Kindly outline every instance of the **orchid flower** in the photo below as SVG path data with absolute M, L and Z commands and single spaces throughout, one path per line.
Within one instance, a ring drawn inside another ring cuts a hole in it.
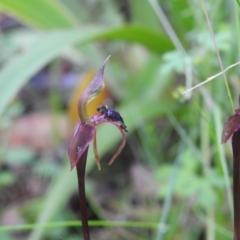
M 84 152 L 87 151 L 89 145 L 93 140 L 93 147 L 95 159 L 99 170 L 101 169 L 100 162 L 97 150 L 96 135 L 96 129 L 98 125 L 105 123 L 109 123 L 117 127 L 122 135 L 122 142 L 120 146 L 114 155 L 109 162 L 108 165 L 111 165 L 120 153 L 124 147 L 126 142 L 126 138 L 125 133 L 127 130 L 125 125 L 119 113 L 113 110 L 106 107 L 101 106 L 98 113 L 91 117 L 88 116 L 87 111 L 87 104 L 93 99 L 101 92 L 104 87 L 103 75 L 105 66 L 110 56 L 103 62 L 102 65 L 91 82 L 81 96 L 78 102 L 78 110 L 79 120 L 76 125 L 72 138 L 71 138 L 68 150 L 69 160 L 70 158 L 71 171 L 81 159 Z M 116 115 L 118 118 L 113 117 Z M 103 111 L 104 108 L 107 111 Z

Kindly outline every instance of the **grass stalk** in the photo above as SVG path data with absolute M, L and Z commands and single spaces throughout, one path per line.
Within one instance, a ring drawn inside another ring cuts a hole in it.
M 180 164 L 180 152 L 182 151 L 177 151 L 179 152 L 178 157 L 177 157 L 173 166 L 172 174 L 171 174 L 169 182 L 169 186 L 168 191 L 166 197 L 164 201 L 163 208 L 160 219 L 159 224 L 160 227 L 158 228 L 156 238 L 154 239 L 158 240 L 162 240 L 163 236 L 164 232 L 165 234 L 166 229 L 161 227 L 166 225 L 167 220 L 171 205 L 173 196 L 174 188 L 176 184 L 177 180 L 177 176 L 179 172 Z
M 210 126 L 208 121 L 206 121 L 204 117 L 202 118 L 201 119 L 201 133 L 200 137 L 201 141 L 201 149 L 203 165 L 203 173 L 206 179 L 207 178 L 209 177 L 209 173 L 211 170 L 211 159 L 210 148 L 211 150 L 210 141 L 210 135 L 211 135 L 209 130 Z M 214 227 L 215 223 L 214 215 L 214 209 L 207 209 L 206 214 L 206 220 L 205 224 L 206 232 L 206 240 L 214 240 L 215 238 L 215 231 Z M 204 112 L 208 115 L 209 115 L 208 107 L 204 103 L 203 108 Z
M 220 143 L 221 137 L 221 132 L 223 128 L 220 121 L 221 118 L 219 108 L 217 107 L 215 108 L 214 109 L 213 115 L 214 117 L 214 123 L 216 135 L 217 142 L 216 143 L 217 148 L 219 156 L 221 166 L 223 173 L 224 180 L 227 196 L 228 203 L 232 218 L 233 218 L 233 200 L 231 186 L 231 181 L 229 176 L 229 172 L 226 158 L 224 154 L 223 148 Z
M 187 57 L 187 54 L 183 46 L 175 32 L 167 18 L 160 6 L 158 2 L 155 0 L 148 0 L 157 16 L 159 20 L 162 24 L 167 34 L 170 38 L 174 45 L 178 51 L 183 57 Z
M 43 228 L 47 229 L 69 227 L 75 227 L 82 226 L 82 222 L 80 221 L 58 221 L 56 222 L 50 222 L 42 223 L 17 225 L 7 226 L 0 226 L 0 232 L 7 232 L 12 231 L 10 232 L 19 231 L 25 231 L 35 229 L 39 229 Z M 93 221 L 95 220 L 90 220 L 89 222 L 88 220 L 88 225 L 92 227 L 115 227 L 134 228 L 153 229 L 157 229 L 160 225 L 156 222 L 149 222 L 119 221 L 109 221 L 101 220 Z M 167 227 L 165 226 L 161 226 L 165 228 Z
M 210 33 L 213 41 L 216 53 L 219 63 L 222 73 L 223 71 L 223 76 L 227 92 L 233 111 L 234 113 L 234 107 L 233 102 L 230 91 L 226 76 L 225 72 L 224 71 L 223 65 L 219 51 L 216 40 L 214 34 L 210 19 L 208 15 L 206 7 L 205 2 L 204 0 L 201 0 L 202 8 L 204 12 L 207 22 Z

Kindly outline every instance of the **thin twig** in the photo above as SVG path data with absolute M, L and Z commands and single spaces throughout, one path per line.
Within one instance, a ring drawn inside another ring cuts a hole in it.
M 218 74 L 212 76 L 208 78 L 204 81 L 189 89 L 183 92 L 182 94 L 185 94 L 205 84 L 208 82 L 209 82 L 219 76 L 226 72 L 230 69 L 240 64 L 240 62 L 238 62 L 236 63 L 231 65 L 224 70 L 219 73 L 216 73 Z
M 222 73 L 223 71 L 223 76 L 224 80 L 228 95 L 233 111 L 234 113 L 234 107 L 230 91 L 227 80 L 224 70 L 222 62 L 219 51 L 214 34 L 209 17 L 206 9 L 205 2 L 204 0 L 201 0 L 202 7 L 206 18 L 209 29 L 211 34 L 215 49 L 219 63 Z

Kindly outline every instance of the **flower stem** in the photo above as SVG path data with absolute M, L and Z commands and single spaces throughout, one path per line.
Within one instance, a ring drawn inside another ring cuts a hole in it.
M 87 210 L 86 205 L 85 186 L 85 173 L 88 150 L 88 146 L 85 151 L 82 155 L 76 166 L 78 179 L 79 198 L 80 204 L 80 208 L 82 227 L 84 240 L 90 240 L 90 237 L 88 223 Z
M 240 142 L 240 129 L 233 134 L 232 140 L 233 158 L 233 188 L 234 208 L 234 240 L 240 240 L 240 146 L 239 148 Z

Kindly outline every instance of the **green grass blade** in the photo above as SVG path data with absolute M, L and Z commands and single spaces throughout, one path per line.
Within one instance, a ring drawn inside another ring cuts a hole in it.
M 47 222 L 43 224 L 27 224 L 21 225 L 5 226 L 1 226 L 0 228 L 0 232 L 12 231 L 27 230 L 37 229 L 41 228 L 46 229 L 52 228 L 73 227 L 78 227 L 82 225 L 81 221 L 60 221 L 58 222 Z M 155 229 L 159 227 L 159 224 L 154 222 L 146 222 L 120 221 L 103 221 L 95 220 L 97 221 L 90 220 L 89 222 L 89 226 L 94 227 L 114 227 L 135 228 L 142 228 Z
M 223 173 L 223 174 L 225 185 L 227 196 L 228 203 L 232 218 L 233 220 L 233 198 L 231 184 L 231 180 L 229 174 L 228 166 L 226 158 L 224 154 L 223 147 L 220 142 L 221 142 L 221 134 L 223 127 L 221 121 L 220 122 L 221 116 L 220 111 L 218 107 L 215 107 L 214 110 L 214 115 L 213 113 L 214 119 L 215 127 L 217 142 L 216 142 L 220 160 Z
M 36 27 L 45 29 L 62 28 L 67 28 L 77 26 L 77 22 L 73 18 L 66 8 L 65 8 L 58 2 L 54 0 L 36 0 L 32 1 L 24 0 L 18 1 L 0 0 L 0 9 L 5 11 L 16 17 L 28 25 Z
M 0 115 L 3 113 L 9 103 L 25 83 L 40 69 L 60 54 L 63 49 L 75 44 L 85 44 L 95 40 L 103 39 L 116 40 L 123 40 L 133 42 L 137 42 L 157 51 L 162 53 L 172 48 L 172 46 L 166 37 L 153 31 L 144 28 L 133 26 L 126 26 L 109 29 L 105 29 L 100 27 L 91 27 L 78 30 L 77 29 L 71 30 L 54 31 L 42 36 L 29 50 L 29 51 L 21 55 L 14 61 L 6 65 L 0 72 Z
M 180 154 L 181 146 L 178 151 L 179 153 L 173 165 L 173 167 L 171 175 L 169 178 L 169 188 L 166 197 L 164 201 L 160 219 L 159 224 L 160 228 L 159 226 L 155 240 L 159 240 L 163 239 L 163 235 L 166 233 L 166 229 L 165 225 L 166 225 L 172 202 L 173 198 L 174 188 L 177 182 L 179 170 L 180 170 L 180 160 L 181 162 Z

